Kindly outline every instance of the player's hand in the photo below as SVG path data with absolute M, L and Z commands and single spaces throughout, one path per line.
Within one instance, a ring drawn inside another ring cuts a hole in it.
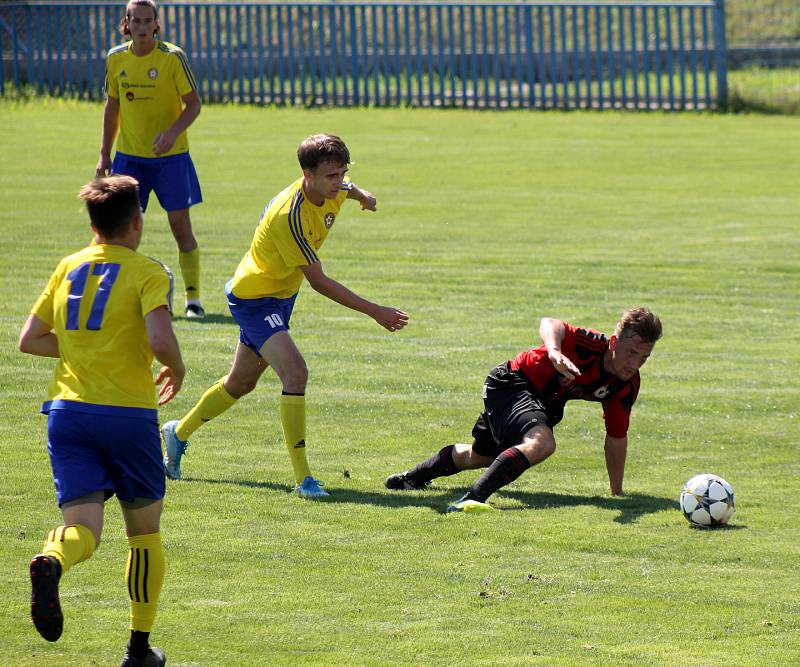
M 167 130 L 157 135 L 153 143 L 153 151 L 155 155 L 161 155 L 169 151 L 174 146 L 177 136 L 169 130 Z
M 560 351 L 553 350 L 548 353 L 549 358 L 555 369 L 569 380 L 573 380 L 577 377 L 581 376 L 581 373 L 574 363 Z
M 361 204 L 361 209 L 375 212 L 377 205 L 377 201 L 374 195 L 368 191 L 365 190 L 361 190 L 361 196 L 359 200 Z
M 377 310 L 372 316 L 375 321 L 389 331 L 397 331 L 405 327 L 408 322 L 409 317 L 407 313 L 391 307 L 378 306 Z
M 184 376 L 184 372 L 178 372 L 168 366 L 163 366 L 160 370 L 156 378 L 155 383 L 158 387 L 160 384 L 158 406 L 163 405 L 170 401 L 178 392 L 181 388 Z
M 109 175 L 111 167 L 111 161 L 110 156 L 105 155 L 101 155 L 98 161 L 95 174 L 96 178 L 101 178 Z

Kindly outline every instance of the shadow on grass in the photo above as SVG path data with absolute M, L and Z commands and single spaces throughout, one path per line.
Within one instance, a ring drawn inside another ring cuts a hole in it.
M 206 325 L 231 324 L 235 324 L 235 321 L 231 315 L 217 314 L 206 314 L 205 318 L 199 319 L 189 318 L 184 315 L 177 314 L 173 319 L 173 321 L 183 321 L 190 322 L 193 324 Z
M 564 507 L 591 506 L 619 512 L 613 521 L 625 524 L 634 522 L 641 516 L 666 510 L 679 511 L 679 503 L 675 500 L 642 494 L 632 494 L 622 497 L 590 496 L 540 492 L 526 492 L 510 490 L 501 490 L 498 495 L 518 501 L 525 506 L 505 508 L 501 511 L 515 511 L 533 509 L 550 509 Z M 406 507 L 426 507 L 439 512 L 444 512 L 448 504 L 459 498 L 465 492 L 456 489 L 400 492 L 375 492 L 352 489 L 344 489 L 328 486 L 332 496 L 320 502 L 366 504 L 396 509 Z M 244 480 L 230 480 L 186 477 L 183 481 L 213 484 L 223 484 L 290 493 L 294 490 L 293 486 L 271 482 L 260 482 Z
M 632 523 L 642 516 L 666 510 L 672 510 L 679 511 L 679 502 L 672 499 L 642 494 L 633 493 L 622 497 L 574 495 L 542 492 L 524 492 L 509 490 L 501 493 L 507 497 L 516 499 L 526 507 L 508 508 L 513 510 L 528 509 L 549 509 L 562 507 L 591 506 L 619 512 L 613 521 L 624 524 Z

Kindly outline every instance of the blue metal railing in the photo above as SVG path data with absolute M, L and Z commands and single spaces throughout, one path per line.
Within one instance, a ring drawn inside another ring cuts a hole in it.
M 160 5 L 161 38 L 176 43 L 186 50 L 204 100 L 304 106 L 327 105 L 423 106 L 485 108 L 561 108 L 707 109 L 724 106 L 727 96 L 724 0 L 690 0 L 671 2 L 608 2 L 481 4 L 256 3 L 252 4 L 198 3 Z M 124 40 L 115 30 L 123 10 L 123 3 L 9 3 L 0 4 L 0 95 L 10 86 L 29 86 L 40 93 L 102 99 L 105 55 L 110 47 Z

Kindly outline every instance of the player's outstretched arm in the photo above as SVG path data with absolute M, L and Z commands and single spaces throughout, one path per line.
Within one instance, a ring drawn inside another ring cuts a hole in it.
M 610 486 L 612 495 L 619 496 L 623 495 L 623 482 L 627 450 L 627 436 L 619 438 L 606 435 L 605 442 L 605 457 Z
M 561 352 L 561 344 L 565 335 L 565 329 L 562 321 L 551 318 L 543 318 L 540 323 L 540 327 L 539 331 L 543 342 L 547 349 L 549 358 L 556 370 L 569 380 L 573 380 L 581 374 L 579 370 L 571 360 Z
M 181 388 L 185 373 L 185 367 L 183 362 L 179 345 L 171 325 L 171 316 L 166 306 L 161 306 L 148 313 L 145 317 L 148 341 L 155 357 L 163 365 L 154 383 L 160 385 L 158 405 L 163 405 L 173 398 Z
M 351 182 L 351 187 L 347 195 L 347 199 L 354 199 L 360 202 L 362 210 L 376 211 L 377 205 L 377 201 L 374 195 L 370 192 L 359 187 L 355 184 Z
M 408 314 L 403 311 L 390 307 L 380 306 L 361 297 L 340 283 L 328 277 L 323 270 L 320 261 L 313 264 L 300 267 L 312 288 L 324 296 L 340 304 L 369 316 L 386 329 L 390 331 L 396 331 L 403 328 L 408 322 Z
M 107 98 L 104 110 L 100 155 L 96 168 L 96 177 L 99 178 L 109 175 L 111 167 L 111 153 L 112 147 L 119 129 L 119 101 L 115 98 L 109 95 Z
M 18 345 L 20 352 L 40 356 L 59 358 L 59 351 L 58 340 L 50 325 L 47 324 L 36 316 L 31 314 L 24 325 L 20 334 Z

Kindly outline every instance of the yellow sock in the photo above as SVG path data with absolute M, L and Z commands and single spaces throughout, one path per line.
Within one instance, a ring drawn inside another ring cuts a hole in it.
M 200 254 L 199 247 L 187 252 L 178 252 L 178 256 L 179 264 L 185 287 L 185 295 L 187 300 L 200 300 Z
M 203 424 L 218 416 L 236 403 L 237 399 L 231 396 L 224 387 L 224 377 L 207 390 L 198 402 L 180 421 L 176 428 L 176 434 L 178 438 L 185 441 Z
M 130 548 L 126 569 L 126 583 L 130 600 L 130 629 L 142 632 L 151 632 L 165 573 L 165 560 L 160 532 L 150 534 L 128 537 Z
M 89 528 L 80 524 L 58 526 L 50 532 L 42 552 L 44 555 L 56 557 L 62 565 L 62 571 L 66 572 L 70 567 L 89 558 L 96 548 L 95 538 Z
M 295 477 L 296 484 L 300 484 L 306 476 L 312 475 L 307 461 L 305 443 L 306 429 L 305 395 L 290 395 L 282 394 L 280 401 L 280 416 L 285 438 Z

